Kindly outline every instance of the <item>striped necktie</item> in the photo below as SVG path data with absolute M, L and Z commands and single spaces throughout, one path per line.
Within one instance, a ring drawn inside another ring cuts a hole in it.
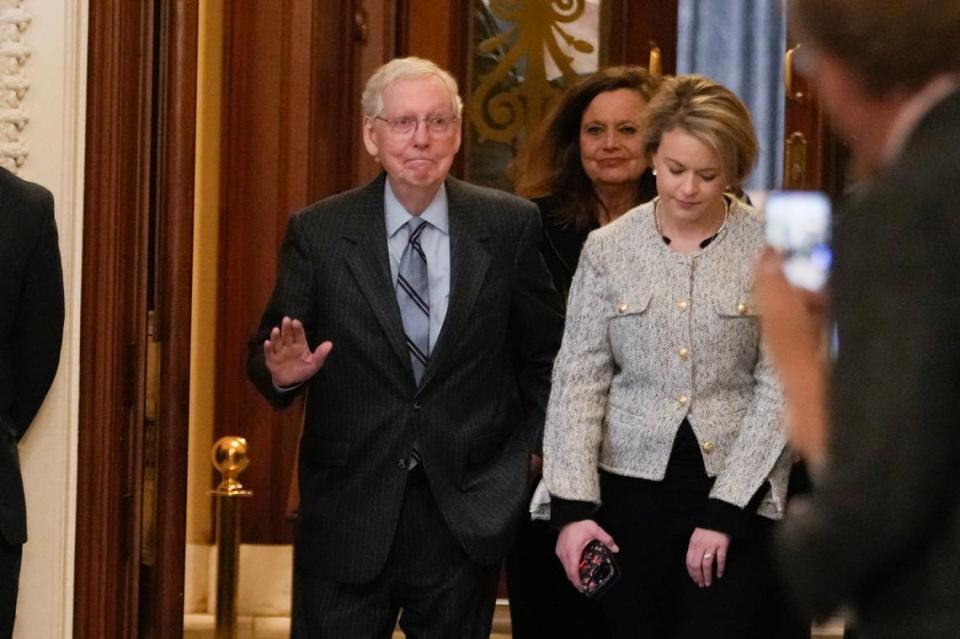
M 429 321 L 430 317 L 429 292 L 426 257 L 421 246 L 420 238 L 427 225 L 425 221 L 419 218 L 413 218 L 406 223 L 409 230 L 409 238 L 401 257 L 398 272 L 396 292 L 408 350 L 410 354 L 415 380 L 419 384 L 429 358 Z
M 430 316 L 427 262 L 420 240 L 427 223 L 419 218 L 411 218 L 406 224 L 409 231 L 409 239 L 401 256 L 397 278 L 396 293 L 404 329 L 406 345 L 409 352 L 416 383 L 419 384 L 429 358 L 429 320 Z M 418 444 L 415 441 L 407 468 L 411 470 L 422 462 Z

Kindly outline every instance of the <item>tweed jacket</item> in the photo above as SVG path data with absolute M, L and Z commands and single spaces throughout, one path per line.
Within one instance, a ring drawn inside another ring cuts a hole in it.
M 706 247 L 688 255 L 668 248 L 654 226 L 655 199 L 630 211 L 615 222 L 590 234 L 572 284 L 563 343 L 555 363 L 544 438 L 544 479 L 551 494 L 564 499 L 600 503 L 598 468 L 615 474 L 662 481 L 678 429 L 686 417 L 699 441 L 707 474 L 716 478 L 710 496 L 742 508 L 768 479 L 771 485 L 757 512 L 773 520 L 782 518 L 791 456 L 785 449 L 781 391 L 770 362 L 760 343 L 759 322 L 750 297 L 751 265 L 764 240 L 759 216 L 747 205 L 732 199 L 724 230 Z

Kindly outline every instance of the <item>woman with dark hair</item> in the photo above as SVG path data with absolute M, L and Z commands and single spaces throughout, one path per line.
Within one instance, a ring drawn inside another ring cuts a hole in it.
M 578 261 L 580 250 L 589 232 L 612 221 L 628 210 L 656 196 L 655 182 L 642 149 L 642 121 L 645 108 L 661 81 L 640 66 L 620 66 L 602 69 L 572 85 L 560 98 L 556 106 L 540 127 L 529 139 L 511 168 L 518 195 L 530 198 L 540 206 L 544 231 L 543 246 L 545 258 L 560 292 L 565 298 Z
M 657 194 L 642 146 L 642 123 L 645 107 L 661 81 L 642 67 L 624 66 L 603 69 L 580 80 L 563 94 L 540 128 L 532 135 L 511 168 L 518 194 L 532 199 L 540 207 L 543 229 L 541 249 L 558 291 L 566 298 L 584 241 L 591 231 L 604 225 Z M 581 595 L 568 583 L 553 551 L 557 535 L 546 521 L 528 521 L 522 526 L 514 549 L 506 561 L 513 636 L 518 639 L 537 637 L 578 637 L 600 639 L 610 636 L 597 604 Z

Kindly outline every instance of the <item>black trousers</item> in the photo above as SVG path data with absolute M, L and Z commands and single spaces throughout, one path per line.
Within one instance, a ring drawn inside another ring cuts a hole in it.
M 16 610 L 22 551 L 22 545 L 9 545 L 4 541 L 0 540 L 0 639 L 6 639 L 12 636 Z
M 412 472 L 407 487 L 397 529 L 388 558 L 382 571 L 372 582 L 364 584 L 345 584 L 301 574 L 298 583 L 298 605 L 308 639 L 389 639 L 399 614 L 399 625 L 409 639 L 488 639 L 491 628 L 499 573 L 497 565 L 487 566 L 476 564 L 468 558 L 447 526 L 421 473 Z
M 557 533 L 548 522 L 528 520 L 522 524 L 516 541 L 506 561 L 506 572 L 513 639 L 561 639 L 565 637 L 584 639 L 606 639 L 610 637 L 604 614 L 598 603 L 580 594 L 567 579 L 560 562 L 555 553 Z
M 685 557 L 691 535 L 704 505 L 711 483 L 706 477 L 700 487 L 689 483 L 656 482 L 601 473 L 601 491 L 603 503 L 595 518 L 615 539 L 621 550 L 617 557 L 622 569 L 622 578 L 601 602 L 614 637 L 636 639 L 770 639 L 784 637 L 809 637 L 809 625 L 798 623 L 784 604 L 770 554 L 770 539 L 775 523 L 757 516 L 749 533 L 731 540 L 724 576 L 708 588 L 699 588 L 686 572 Z

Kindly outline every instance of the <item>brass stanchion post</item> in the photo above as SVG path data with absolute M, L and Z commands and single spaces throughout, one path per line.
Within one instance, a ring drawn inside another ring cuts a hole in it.
M 218 551 L 216 595 L 215 639 L 237 639 L 237 611 L 236 606 L 239 571 L 240 511 L 239 498 L 252 496 L 252 491 L 245 490 L 237 478 L 249 463 L 246 440 L 241 437 L 227 436 L 218 440 L 210 451 L 213 464 L 222 475 L 221 483 L 210 494 L 216 497 L 216 540 Z

